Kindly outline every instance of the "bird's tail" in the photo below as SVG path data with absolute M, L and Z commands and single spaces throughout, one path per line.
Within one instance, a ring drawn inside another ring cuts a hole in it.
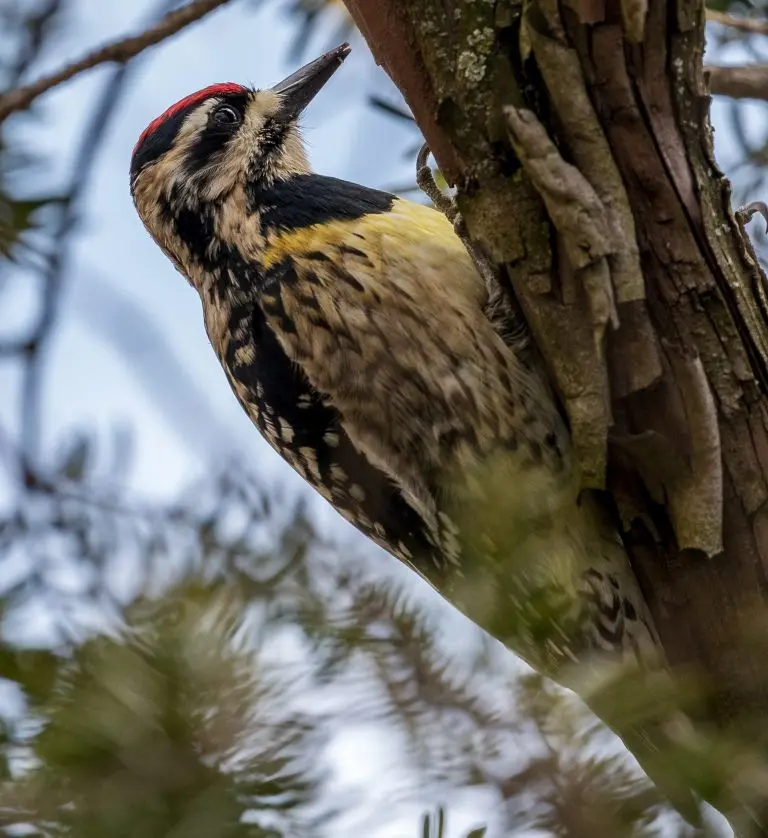
M 544 479 L 540 487 L 530 480 L 511 514 L 509 494 L 505 499 L 506 516 L 480 510 L 471 511 L 474 527 L 482 533 L 448 597 L 467 615 L 543 674 L 576 693 L 624 742 L 651 780 L 692 825 L 700 822 L 699 806 L 688 782 L 680 776 L 680 755 L 696 746 L 693 728 L 681 708 L 679 687 L 669 671 L 654 624 L 614 523 L 595 495 L 585 492 L 577 502 L 575 493 L 562 491 L 562 482 Z M 534 510 L 526 520 L 525 510 Z
M 700 740 L 684 710 L 685 699 L 689 698 L 669 668 L 650 612 L 615 526 L 594 495 L 586 492 L 577 504 L 577 526 L 583 528 L 580 536 L 568 540 L 585 548 L 588 567 L 582 569 L 576 561 L 572 569 L 578 576 L 574 605 L 576 615 L 573 648 L 578 650 L 577 658 L 558 667 L 552 676 L 561 684 L 573 690 L 622 740 L 654 784 L 688 822 L 697 827 L 701 825 L 700 803 L 681 768 L 700 747 Z

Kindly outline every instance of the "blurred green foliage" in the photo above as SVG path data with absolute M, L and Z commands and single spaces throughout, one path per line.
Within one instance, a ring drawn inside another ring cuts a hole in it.
M 454 656 L 442 619 L 374 568 L 386 557 L 354 555 L 320 538 L 300 505 L 290 514 L 261 491 L 258 483 L 232 465 L 171 507 L 141 507 L 103 489 L 88 468 L 75 470 L 79 483 L 60 470 L 19 496 L 18 504 L 0 523 L 1 544 L 37 558 L 28 578 L 4 590 L 5 626 L 19 626 L 35 598 L 52 595 L 66 565 L 74 575 L 83 564 L 95 570 L 91 586 L 77 594 L 58 591 L 59 640 L 49 648 L 20 648 L 7 640 L 0 649 L 0 673 L 24 695 L 23 712 L 4 716 L 0 766 L 0 828 L 10 835 L 20 823 L 37 835 L 110 836 L 338 835 L 337 820 L 367 805 L 338 791 L 326 756 L 335 734 L 356 723 L 376 724 L 400 742 L 401 801 L 432 801 L 444 814 L 424 816 L 430 835 L 443 835 L 451 807 L 443 808 L 453 789 L 485 788 L 497 801 L 489 815 L 503 835 L 537 829 L 560 837 L 691 835 L 606 730 L 575 699 L 536 676 L 499 671 L 495 647 L 481 644 L 469 655 Z M 109 568 L 114 561 L 131 563 L 141 587 L 123 603 L 109 590 Z M 77 621 L 78 605 L 100 604 L 101 624 L 88 626 Z M 73 444 L 77 461 L 94 462 L 93 450 L 83 437 Z M 474 838 L 493 834 L 480 822 L 468 833 Z M 370 813 L 385 825 L 386 811 Z M 347 691 L 358 697 L 352 705 L 343 697 Z
M 7 185 L 9 181 L 23 179 L 25 171 L 34 166 L 36 161 L 26 155 L 11 152 L 5 146 L 0 133 L 0 259 L 18 260 L 20 247 L 24 245 L 29 246 L 27 234 L 41 226 L 41 210 L 47 207 L 55 207 L 62 203 L 61 197 L 57 195 L 29 198 L 15 198 Z
M 250 836 L 277 836 L 298 831 L 305 836 L 315 834 L 315 826 L 303 812 L 318 790 L 317 741 L 312 726 L 281 703 L 282 687 L 273 673 L 262 671 L 256 655 L 236 637 L 246 609 L 234 586 L 221 585 L 209 588 L 185 587 L 157 601 L 136 603 L 128 612 L 126 626 L 115 636 L 96 636 L 60 658 L 39 658 L 34 666 L 16 667 L 17 681 L 29 699 L 28 711 L 37 731 L 16 740 L 21 752 L 7 762 L 7 778 L 0 800 L 7 821 L 13 812 L 42 836 L 55 824 L 56 832 L 80 836 Z M 40 683 L 45 682 L 45 694 L 41 701 Z M 23 760 L 28 767 L 11 770 Z

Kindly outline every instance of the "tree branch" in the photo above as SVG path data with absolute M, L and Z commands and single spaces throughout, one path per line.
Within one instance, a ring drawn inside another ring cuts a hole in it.
M 768 35 L 768 21 L 735 17 L 729 14 L 709 9 L 707 9 L 706 14 L 707 21 L 716 23 L 748 33 L 762 35 Z
M 113 72 L 84 127 L 64 205 L 53 238 L 51 253 L 40 274 L 41 284 L 41 304 L 39 314 L 29 333 L 17 347 L 25 355 L 22 374 L 19 428 L 23 461 L 31 467 L 36 464 L 40 439 L 40 406 L 45 359 L 53 328 L 57 319 L 69 254 L 70 236 L 77 223 L 81 196 L 86 188 L 101 144 L 133 68 L 123 61 Z M 157 25 L 146 30 L 145 35 L 156 30 L 175 12 L 163 16 Z M 160 0 L 158 12 L 163 13 L 174 0 Z M 5 346 L 0 348 L 8 353 L 11 347 Z
M 737 99 L 752 99 L 768 101 L 768 65 L 751 65 L 749 66 L 709 66 L 704 69 L 709 77 L 709 86 L 712 94 L 726 96 Z
M 137 35 L 128 37 L 99 48 L 77 61 L 50 75 L 28 85 L 11 90 L 0 97 L 0 122 L 14 112 L 25 109 L 38 97 L 49 90 L 85 71 L 107 62 L 124 64 L 146 49 L 174 35 L 186 27 L 228 2 L 230 0 L 195 0 L 182 8 L 170 12 L 154 26 Z

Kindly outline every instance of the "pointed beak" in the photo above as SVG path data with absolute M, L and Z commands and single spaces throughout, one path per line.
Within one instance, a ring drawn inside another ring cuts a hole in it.
M 341 65 L 352 49 L 348 43 L 344 43 L 304 66 L 271 88 L 272 92 L 280 96 L 281 102 L 280 116 L 287 122 L 297 118 Z

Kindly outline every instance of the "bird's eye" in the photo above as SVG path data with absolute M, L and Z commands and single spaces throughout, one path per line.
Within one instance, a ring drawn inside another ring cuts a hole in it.
M 230 105 L 220 105 L 214 112 L 213 117 L 216 124 L 223 127 L 232 127 L 237 125 L 241 122 L 241 117 L 238 111 Z

